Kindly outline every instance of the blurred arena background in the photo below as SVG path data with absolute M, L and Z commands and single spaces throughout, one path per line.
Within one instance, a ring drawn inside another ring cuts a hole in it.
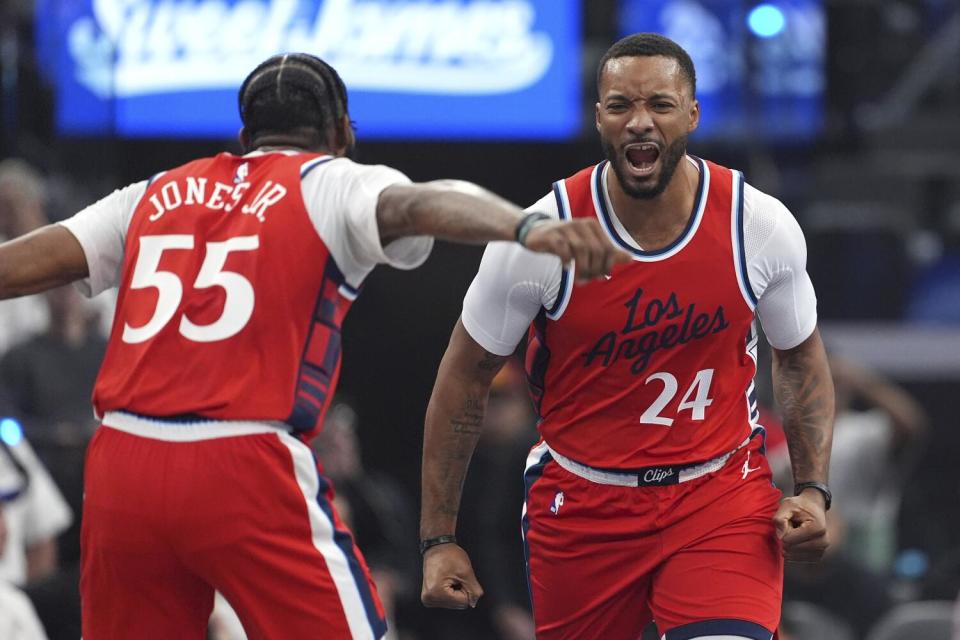
M 593 122 L 595 64 L 608 46 L 627 32 L 659 30 L 687 48 L 696 62 L 704 123 L 690 142 L 690 152 L 743 170 L 749 182 L 787 203 L 805 231 L 823 335 L 836 362 L 838 384 L 850 397 L 838 421 L 835 469 L 838 553 L 821 569 L 801 568 L 787 575 L 784 639 L 950 639 L 950 606 L 960 588 L 960 194 L 960 0 L 253 0 L 2 0 L 0 4 L 0 236 L 15 237 L 45 220 L 59 221 L 114 189 L 200 155 L 238 149 L 235 88 L 254 65 L 276 51 L 301 49 L 323 56 L 343 74 L 359 136 L 359 161 L 396 166 L 416 181 L 445 177 L 473 180 L 525 206 L 545 194 L 553 182 L 602 157 Z M 440 244 L 426 266 L 409 273 L 380 268 L 374 272 L 347 322 L 337 424 L 317 447 L 332 476 L 341 475 L 345 507 L 395 609 L 395 638 L 523 638 L 525 633 L 519 520 L 520 466 L 509 454 L 532 444 L 531 417 L 522 399 L 520 374 L 504 375 L 495 401 L 504 403 L 467 489 L 462 537 L 481 548 L 480 580 L 490 579 L 487 599 L 475 612 L 450 614 L 420 610 L 416 525 L 422 419 L 440 358 L 482 251 Z M 22 430 L 75 514 L 71 529 L 51 525 L 49 535 L 59 535 L 59 561 L 4 578 L 26 590 L 52 638 L 76 637 L 75 568 L 83 448 L 93 426 L 87 400 L 110 301 L 83 307 L 65 293 L 29 304 L 0 303 L 0 438 L 16 456 Z M 23 480 L 0 465 L 0 495 Z M 776 408 L 767 390 L 766 416 L 776 432 Z M 232 638 L 229 622 L 220 621 L 210 636 Z M 786 455 L 772 435 L 771 457 Z M 769 386 L 769 365 L 757 377 Z

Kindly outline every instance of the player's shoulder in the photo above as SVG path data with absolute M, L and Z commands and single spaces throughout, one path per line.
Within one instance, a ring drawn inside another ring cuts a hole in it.
M 757 246 L 763 246 L 769 240 L 775 236 L 780 237 L 789 242 L 803 242 L 803 235 L 799 224 L 790 209 L 778 198 L 744 181 L 743 204 L 743 218 L 744 234 L 750 244 Z
M 324 175 L 328 177 L 344 178 L 371 179 L 380 180 L 393 178 L 397 181 L 409 181 L 406 175 L 397 169 L 383 164 L 364 164 L 347 157 L 326 155 L 313 155 L 303 161 L 300 168 L 302 178 L 311 175 Z
M 785 219 L 794 220 L 793 214 L 787 206 L 778 198 L 756 187 L 744 180 L 743 187 L 743 207 L 744 223 L 748 223 L 752 219 L 768 219 L 775 222 Z
M 743 234 L 748 258 L 772 251 L 778 254 L 806 255 L 806 244 L 800 224 L 787 206 L 778 198 L 744 181 L 743 196 Z
M 526 212 L 540 212 L 548 215 L 555 219 L 559 219 L 559 208 L 556 197 L 553 191 L 551 191 L 526 208 Z

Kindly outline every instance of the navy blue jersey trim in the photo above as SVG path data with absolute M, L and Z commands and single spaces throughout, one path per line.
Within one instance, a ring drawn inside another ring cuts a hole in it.
M 550 315 L 554 315 L 559 311 L 563 304 L 571 280 L 565 265 L 561 265 L 561 276 L 560 283 L 555 301 L 551 308 L 546 311 Z M 553 191 L 557 205 L 559 218 L 562 220 L 567 220 L 571 219 L 572 213 L 566 210 L 560 190 L 560 181 L 553 183 Z
M 337 527 L 332 508 L 325 496 L 330 486 L 328 481 L 323 475 L 318 473 L 319 487 L 316 499 L 319 506 L 329 520 L 334 532 L 334 541 L 346 557 L 351 572 L 362 600 L 367 618 L 374 638 L 380 638 L 384 636 L 387 630 L 386 620 L 378 614 L 368 581 L 357 556 L 354 552 L 354 546 L 353 539 L 350 533 Z
M 758 300 L 751 286 L 748 273 L 745 252 L 744 227 L 744 189 L 745 181 L 742 175 L 734 174 L 738 175 L 737 184 L 737 193 L 738 203 L 736 220 L 737 228 L 737 238 L 739 251 L 739 256 L 743 286 L 748 295 L 753 306 L 757 306 Z
M 530 601 L 532 612 L 535 607 L 532 592 L 532 585 L 530 569 L 530 553 L 528 539 L 529 523 L 529 497 L 534 484 L 541 478 L 546 465 L 554 459 L 547 450 L 537 463 L 526 470 L 523 477 L 525 488 L 525 503 L 527 507 L 521 522 L 525 564 L 525 568 L 527 579 L 528 596 Z
M 118 410 L 118 413 L 122 413 L 139 418 L 158 422 L 174 424 L 191 424 L 217 421 L 219 419 L 207 417 L 196 413 L 190 413 L 176 414 L 165 416 L 160 416 L 143 414 L 126 410 Z
M 291 411 L 285 422 L 293 427 L 295 431 L 308 431 L 317 426 L 317 422 L 331 400 L 333 389 L 330 385 L 337 362 L 341 354 L 341 337 L 339 327 L 335 326 L 333 319 L 337 307 L 333 301 L 339 287 L 345 284 L 344 276 L 330 255 L 324 268 L 324 274 L 311 315 L 309 328 L 302 348 L 293 394 L 293 405 Z M 316 363 L 310 364 L 306 359 L 309 347 L 319 323 L 331 332 L 323 369 Z M 305 372 L 310 374 L 327 388 L 323 389 L 307 380 L 304 376 Z M 319 406 L 298 397 L 299 392 L 314 400 Z M 329 287 L 333 289 L 331 295 L 325 295 Z
M 664 248 L 653 251 L 646 251 L 638 249 L 628 243 L 618 234 L 614 225 L 604 197 L 603 180 L 604 168 L 609 161 L 605 160 L 596 165 L 594 190 L 596 194 L 596 201 L 609 236 L 621 247 L 633 255 L 645 257 L 655 257 L 663 255 L 671 251 L 688 238 L 698 218 L 702 202 L 706 195 L 704 191 L 706 166 L 703 160 L 691 155 L 700 167 L 700 172 L 696 195 L 691 214 L 683 231 L 674 241 Z
M 665 640 L 689 640 L 704 636 L 738 636 L 755 640 L 771 640 L 773 633 L 760 625 L 749 621 L 732 619 L 716 619 L 696 622 L 684 625 L 665 632 Z
M 545 380 L 551 356 L 550 350 L 546 342 L 547 320 L 545 313 L 542 309 L 531 324 L 534 330 L 535 344 L 528 343 L 527 350 L 534 349 L 527 375 L 527 380 L 538 418 L 542 419 L 542 404 L 546 391 L 546 385 Z
M 302 179 L 310 172 L 317 167 L 330 161 L 335 159 L 335 157 L 323 157 L 315 160 L 310 164 L 301 170 L 300 178 Z

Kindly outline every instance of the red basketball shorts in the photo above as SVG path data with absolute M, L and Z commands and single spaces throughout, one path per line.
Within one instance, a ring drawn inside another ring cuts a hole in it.
M 82 530 L 81 596 L 84 640 L 172 640 L 204 639 L 215 590 L 219 590 L 236 610 L 251 640 L 267 638 L 380 638 L 385 632 L 384 613 L 364 561 L 332 507 L 332 485 L 319 473 L 310 448 L 287 433 L 271 432 L 183 441 L 155 439 L 104 426 L 97 430 L 87 452 Z M 188 437 L 217 426 L 192 425 L 155 425 L 158 432 Z
M 779 623 L 783 568 L 781 548 L 772 520 L 782 495 L 773 485 L 759 437 L 733 454 L 719 470 L 680 484 L 657 486 L 616 486 L 590 481 L 561 467 L 541 441 L 530 453 L 525 477 L 527 492 L 523 521 L 529 583 L 538 638 L 553 640 L 636 640 L 652 619 L 666 640 L 682 640 L 704 636 L 730 636 L 769 640 Z

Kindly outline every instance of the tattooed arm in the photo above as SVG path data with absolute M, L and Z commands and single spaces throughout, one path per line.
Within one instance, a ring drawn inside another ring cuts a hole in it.
M 507 358 L 490 353 L 477 344 L 458 320 L 440 366 L 426 416 L 422 474 L 422 510 L 420 532 L 421 541 L 455 533 L 462 490 L 469 463 L 481 432 L 489 389 L 493 379 Z M 448 543 L 431 547 L 424 555 L 422 602 L 429 607 L 460 608 L 473 607 L 483 593 L 465 551 L 457 545 Z
M 808 482 L 827 483 L 834 414 L 835 395 L 827 358 L 819 332 L 815 330 L 812 335 L 799 345 L 790 349 L 773 351 L 773 373 L 775 394 L 781 407 L 795 483 Z M 785 499 L 775 517 L 778 533 L 783 543 L 785 556 L 790 560 L 814 561 L 819 559 L 829 544 L 826 533 L 824 495 L 815 489 L 809 487 L 798 496 Z

